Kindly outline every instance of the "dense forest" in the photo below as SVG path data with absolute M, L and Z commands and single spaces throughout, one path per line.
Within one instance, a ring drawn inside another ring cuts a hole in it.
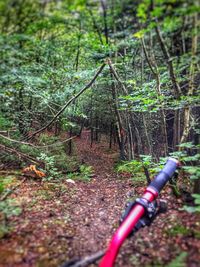
M 159 220 L 164 232 L 152 226 L 156 238 L 161 240 L 160 247 L 150 234 L 142 244 L 149 232 L 145 229 L 132 243 L 130 239 L 119 257 L 118 266 L 199 266 L 200 234 L 199 214 L 200 210 L 200 193 L 199 142 L 200 138 L 199 121 L 199 99 L 200 67 L 199 54 L 200 4 L 199 0 L 30 0 L 0 0 L 0 182 L 0 251 L 0 266 L 58 266 L 68 259 L 93 253 L 104 248 L 116 227 L 121 213 L 127 200 L 141 193 L 154 176 L 159 172 L 169 156 L 179 160 L 182 166 L 177 179 L 173 179 L 164 191 L 163 195 L 169 203 L 171 210 L 163 216 L 169 217 L 169 221 Z M 162 249 L 163 256 L 157 253 Z

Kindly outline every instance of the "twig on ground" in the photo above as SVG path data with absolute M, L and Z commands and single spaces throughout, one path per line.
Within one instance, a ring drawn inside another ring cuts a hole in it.
M 99 251 L 89 256 L 87 256 L 83 259 L 77 260 L 79 261 L 75 260 L 72 260 L 63 264 L 62 267 L 85 267 L 92 263 L 96 262 L 98 260 L 105 254 L 105 250 L 101 250 L 103 251 Z

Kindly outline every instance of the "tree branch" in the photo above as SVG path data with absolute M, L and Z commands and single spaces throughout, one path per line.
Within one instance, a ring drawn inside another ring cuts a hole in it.
M 93 263 L 100 259 L 105 253 L 105 251 L 98 251 L 98 252 L 84 258 L 77 261 L 75 260 L 74 262 L 73 260 L 65 263 L 61 266 L 63 267 L 84 267 L 88 266 L 88 265 Z
M 110 58 L 108 58 L 107 62 L 110 68 L 110 69 L 114 76 L 117 81 L 121 86 L 125 95 L 127 96 L 128 95 L 128 91 L 126 87 L 125 87 L 123 83 L 120 79 L 119 74 L 118 76 L 117 72 L 113 66 Z
M 90 88 L 93 83 L 94 83 L 96 79 L 102 71 L 104 69 L 105 65 L 105 63 L 101 65 L 101 66 L 95 75 L 89 83 L 78 93 L 69 100 L 61 109 L 53 118 L 47 125 L 36 131 L 29 137 L 26 139 L 28 140 L 32 139 L 34 136 L 42 132 L 52 124 L 62 113 L 71 103 L 75 100 L 85 91 L 89 88 Z
M 0 134 L 0 137 L 14 143 L 18 143 L 19 144 L 31 146 L 38 149 L 43 148 L 45 148 L 61 144 L 69 141 L 77 137 L 78 136 L 73 136 L 65 140 L 53 143 L 53 144 L 38 146 L 36 146 L 33 144 L 26 142 L 15 140 L 4 136 Z
M 143 38 L 142 37 L 141 41 L 144 53 L 148 64 L 154 76 L 158 76 L 157 75 L 156 69 L 155 71 L 154 68 L 150 58 L 149 58 L 145 43 Z

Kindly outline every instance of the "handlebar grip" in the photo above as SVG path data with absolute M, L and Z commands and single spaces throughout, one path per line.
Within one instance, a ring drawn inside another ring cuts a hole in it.
M 166 164 L 163 169 L 152 181 L 149 186 L 150 187 L 151 187 L 156 191 L 159 193 L 163 188 L 165 185 L 171 178 L 176 170 L 179 166 L 180 165 L 179 161 L 173 158 L 169 158 Z

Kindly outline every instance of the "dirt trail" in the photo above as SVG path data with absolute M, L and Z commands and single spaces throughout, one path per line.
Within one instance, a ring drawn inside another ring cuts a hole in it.
M 91 147 L 86 137 L 82 136 L 82 140 L 77 140 L 76 144 L 80 157 L 85 160 L 83 161 L 94 168 L 94 176 L 89 183 L 81 182 L 77 183 L 77 193 L 74 200 L 77 204 L 72 212 L 72 224 L 76 231 L 76 235 L 73 239 L 72 245 L 73 249 L 73 254 L 80 256 L 86 255 L 104 248 L 110 239 L 113 229 L 117 227 L 121 212 L 126 200 L 131 194 L 133 192 L 131 180 L 126 179 L 124 180 L 117 175 L 113 170 L 114 162 L 118 156 L 116 149 L 109 151 L 103 144 L 95 144 Z M 83 142 L 84 138 L 86 142 Z
M 81 139 L 76 140 L 76 150 L 82 161 L 92 166 L 94 170 L 94 174 L 90 182 L 79 181 L 75 181 L 75 184 L 66 182 L 60 183 L 43 183 L 31 180 L 28 180 L 11 196 L 16 198 L 23 208 L 23 212 L 20 216 L 12 218 L 10 222 L 12 226 L 12 230 L 5 238 L 0 241 L 0 266 L 11 267 L 51 267 L 58 266 L 66 260 L 80 256 L 85 256 L 105 248 L 118 224 L 121 213 L 126 202 L 131 197 L 142 194 L 144 186 L 136 187 L 134 182 L 127 178 L 121 177 L 114 172 L 113 166 L 117 157 L 117 149 L 108 150 L 106 143 L 94 144 L 91 149 L 86 132 Z M 181 202 L 173 198 L 168 187 L 162 195 L 168 200 L 170 211 L 165 215 L 161 215 L 153 225 L 149 228 L 143 229 L 132 238 L 127 241 L 121 250 L 116 266 L 120 267 L 143 266 L 166 266 L 166 263 L 178 255 L 183 251 L 187 251 L 188 255 L 188 266 L 195 267 L 199 265 L 200 257 L 198 252 L 200 249 L 200 242 L 198 235 L 200 230 L 199 219 L 195 214 L 188 217 L 188 213 L 179 210 L 182 206 Z M 184 225 L 185 229 L 193 229 L 185 234 L 170 234 L 170 230 L 177 225 Z

